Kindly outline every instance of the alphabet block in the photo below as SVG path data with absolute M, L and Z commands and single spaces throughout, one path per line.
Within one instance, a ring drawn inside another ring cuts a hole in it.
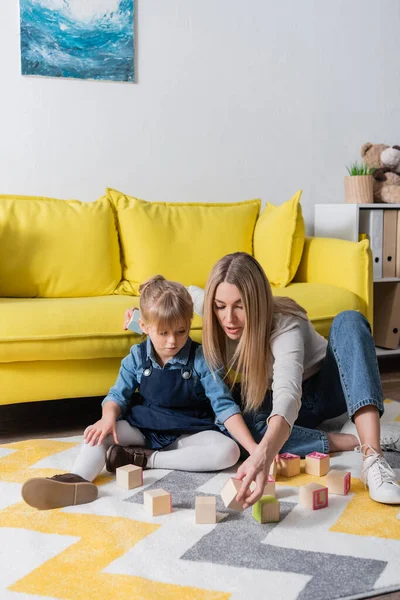
M 234 510 L 241 511 L 243 510 L 243 504 L 236 501 L 236 496 L 239 491 L 242 484 L 240 480 L 234 478 L 230 478 L 225 485 L 221 491 L 221 496 L 224 503 L 226 507 Z
M 300 504 L 312 510 L 317 510 L 328 506 L 328 488 L 317 483 L 310 483 L 300 487 Z
M 216 515 L 216 496 L 198 496 L 195 500 L 195 520 L 196 524 L 213 524 L 217 522 Z
M 284 453 L 279 455 L 279 459 L 278 468 L 279 474 L 284 477 L 289 478 L 300 474 L 300 456 L 289 453 Z
M 328 472 L 326 479 L 327 486 L 330 494 L 344 495 L 348 494 L 351 488 L 351 473 L 346 471 L 338 470 L 332 470 Z
M 266 495 L 261 497 L 259 501 L 254 504 L 252 508 L 252 515 L 259 523 L 263 524 L 267 523 L 278 522 L 280 518 L 280 503 L 274 496 Z
M 320 477 L 325 475 L 328 473 L 330 466 L 330 459 L 329 455 L 317 452 L 309 453 L 305 458 L 305 472 L 308 474 Z
M 143 485 L 143 472 L 142 468 L 134 465 L 126 465 L 116 469 L 116 480 L 117 484 L 126 489 L 130 490 Z
M 171 494 L 167 492 L 161 488 L 149 491 L 145 491 L 143 495 L 144 503 L 144 507 L 146 511 L 152 516 L 156 516 L 164 514 L 172 513 L 172 499 Z
M 270 466 L 269 475 L 273 477 L 276 480 L 278 468 L 278 464 L 275 459 L 274 459 Z

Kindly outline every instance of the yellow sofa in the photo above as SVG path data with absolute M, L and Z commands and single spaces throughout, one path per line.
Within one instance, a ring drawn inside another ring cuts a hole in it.
M 106 195 L 93 203 L 33 197 L 0 196 L 0 404 L 105 395 L 115 379 L 121 360 L 141 337 L 121 329 L 126 308 L 138 305 L 137 287 L 145 277 L 160 272 L 183 283 L 204 286 L 211 267 L 221 255 L 238 250 L 253 252 L 275 283 L 272 293 L 292 297 L 305 307 L 317 330 L 327 337 L 333 317 L 342 310 L 355 309 L 372 319 L 372 264 L 368 241 L 356 243 L 330 239 L 305 237 L 299 195 L 278 208 L 268 204 L 261 216 L 259 200 L 228 204 L 184 204 L 148 203 L 109 189 Z M 192 327 L 192 338 L 201 341 L 201 319 L 195 316 Z M 280 253 L 268 264 L 276 247 Z

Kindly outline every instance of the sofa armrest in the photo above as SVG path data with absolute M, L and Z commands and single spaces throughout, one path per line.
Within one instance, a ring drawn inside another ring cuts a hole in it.
M 324 283 L 344 288 L 354 293 L 359 299 L 361 312 L 367 317 L 372 327 L 373 321 L 373 270 L 372 255 L 368 240 L 363 240 L 359 242 L 354 242 L 332 238 L 306 237 L 301 261 L 293 282 Z

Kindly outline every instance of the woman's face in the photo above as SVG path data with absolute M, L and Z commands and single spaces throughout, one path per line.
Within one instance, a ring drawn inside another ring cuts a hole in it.
M 241 296 L 238 289 L 235 285 L 223 282 L 217 286 L 214 299 L 214 311 L 222 328 L 227 336 L 233 340 L 239 340 L 243 332 L 245 325 L 245 315 Z

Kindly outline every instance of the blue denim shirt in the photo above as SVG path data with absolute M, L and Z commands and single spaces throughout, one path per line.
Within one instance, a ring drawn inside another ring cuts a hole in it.
M 199 397 L 204 396 L 209 399 L 213 410 L 216 416 L 215 423 L 221 430 L 225 431 L 223 424 L 226 420 L 235 414 L 241 414 L 240 408 L 234 401 L 228 386 L 221 378 L 218 373 L 212 373 L 208 367 L 203 354 L 203 349 L 199 345 L 195 354 L 193 378 L 195 392 Z M 140 387 L 143 371 L 143 367 L 139 343 L 131 347 L 130 352 L 122 361 L 117 380 L 102 403 L 102 407 L 106 401 L 113 401 L 120 406 L 122 419 L 126 415 L 131 405 L 134 392 Z M 150 338 L 147 338 L 147 356 L 151 361 L 153 368 L 163 370 L 180 369 L 188 363 L 191 342 L 190 337 L 178 354 L 173 357 L 162 367 L 158 364 Z

